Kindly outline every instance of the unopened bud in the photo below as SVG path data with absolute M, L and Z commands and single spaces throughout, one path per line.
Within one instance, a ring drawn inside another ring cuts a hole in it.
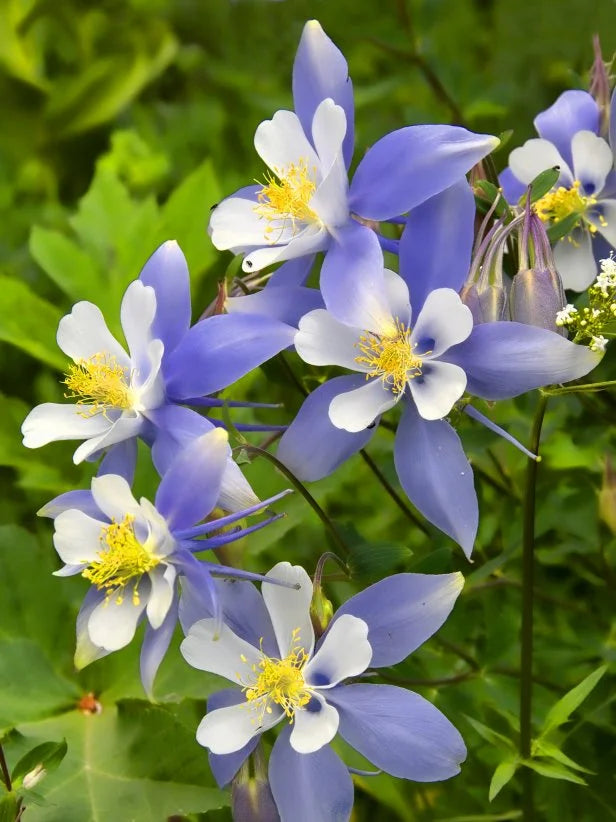
M 595 100 L 598 106 L 600 114 L 599 129 L 600 136 L 607 136 L 609 130 L 610 110 L 610 80 L 608 72 L 609 65 L 603 59 L 599 35 L 593 35 L 594 61 L 591 70 L 589 92 Z
M 461 300 L 471 311 L 475 325 L 490 322 L 506 319 L 508 297 L 505 277 L 501 276 L 501 283 L 485 283 L 480 280 L 476 283 L 471 283 L 464 286 L 460 294 Z
M 280 817 L 270 788 L 263 755 L 259 746 L 253 754 L 244 763 L 232 783 L 231 792 L 231 802 L 233 819 L 239 822 L 280 822 Z M 251 764 L 254 768 L 254 774 L 250 775 Z
M 32 789 L 47 775 L 47 771 L 40 762 L 34 769 L 24 775 L 22 783 L 23 787 L 27 789 Z
M 616 471 L 609 456 L 606 456 L 602 486 L 599 495 L 599 516 L 612 533 L 616 535 Z
M 310 607 L 310 617 L 317 637 L 321 636 L 327 628 L 332 618 L 334 611 L 333 605 L 323 592 L 321 585 L 315 586 L 313 596 Z
M 564 328 L 556 324 L 557 314 L 564 308 L 564 295 L 559 277 L 556 271 L 544 268 L 539 270 L 535 269 L 527 269 L 520 271 L 514 276 L 509 298 L 510 317 L 514 321 L 543 328 L 563 335 L 567 334 Z

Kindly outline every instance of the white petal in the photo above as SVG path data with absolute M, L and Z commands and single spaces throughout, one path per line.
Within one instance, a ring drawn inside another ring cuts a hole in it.
M 156 296 L 153 288 L 145 285 L 139 280 L 135 280 L 128 287 L 123 297 L 121 305 L 121 323 L 128 346 L 133 366 L 141 371 L 147 361 L 147 349 L 151 338 L 150 329 L 156 313 Z
M 130 368 L 130 361 L 126 353 L 108 329 L 103 316 L 99 308 L 90 302 L 83 301 L 75 304 L 70 314 L 63 317 L 59 324 L 56 340 L 59 346 L 68 356 L 77 361 L 82 359 L 86 360 L 97 354 L 106 353 L 116 358 L 118 364 L 125 368 Z
M 233 753 L 240 750 L 249 742 L 252 737 L 272 727 L 280 721 L 284 715 L 277 705 L 272 706 L 272 714 L 264 713 L 262 722 L 260 724 L 260 715 L 250 703 L 245 702 L 240 704 L 217 709 L 207 714 L 203 719 L 198 727 L 196 737 L 199 744 L 210 749 L 212 753 L 221 755 Z
M 348 191 L 348 178 L 342 150 L 342 145 L 346 132 L 346 117 L 343 109 L 329 98 L 319 103 L 313 119 L 312 129 L 314 144 L 320 159 L 323 172 L 323 179 L 309 204 L 325 225 L 332 227 L 343 225 L 349 220 Z
M 138 435 L 144 423 L 144 418 L 141 414 L 131 411 L 129 412 L 123 412 L 104 433 L 88 440 L 78 447 L 73 456 L 74 463 L 77 464 L 103 449 L 122 441 L 133 438 Z
M 297 164 L 300 160 L 305 161 L 307 168 L 320 170 L 319 160 L 306 135 L 296 114 L 286 110 L 278 110 L 271 120 L 263 121 L 257 128 L 254 140 L 255 149 L 261 158 L 272 171 L 278 175 L 282 175 L 291 164 Z
M 262 594 L 271 619 L 280 653 L 280 658 L 285 658 L 293 647 L 302 647 L 309 657 L 314 647 L 314 633 L 309 613 L 313 590 L 312 582 L 304 569 L 300 566 L 292 566 L 287 562 L 279 562 L 265 576 L 300 587 L 291 588 L 269 583 L 262 583 Z
M 54 545 L 61 559 L 68 565 L 86 565 L 97 558 L 98 553 L 102 550 L 101 541 L 102 530 L 108 523 L 97 520 L 76 509 L 70 509 L 58 515 L 55 520 L 55 532 L 53 538 Z
M 404 279 L 394 272 L 385 267 L 384 274 L 386 296 L 392 316 L 402 324 L 408 327 L 410 325 L 412 314 L 408 287 Z
M 92 478 L 91 489 L 95 503 L 110 520 L 121 521 L 126 515 L 141 516 L 141 509 L 134 497 L 128 483 L 124 477 L 114 474 L 106 474 Z
M 222 479 L 219 498 L 216 504 L 227 512 L 236 512 L 252 506 L 258 503 L 259 499 L 255 494 L 246 478 L 237 464 L 230 457 L 226 464 Z
M 596 195 L 603 189 L 607 175 L 612 168 L 614 160 L 611 149 L 607 142 L 590 131 L 582 130 L 574 135 L 571 146 L 575 179 L 580 181 L 584 190 L 587 195 Z
M 129 644 L 135 633 L 139 618 L 145 607 L 145 597 L 140 595 L 138 604 L 134 604 L 132 583 L 124 591 L 122 600 L 118 603 L 117 595 L 113 595 L 102 602 L 94 609 L 88 621 L 88 632 L 91 640 L 94 644 L 109 651 L 117 650 Z M 142 594 L 143 585 L 139 585 Z
M 583 291 L 588 288 L 597 275 L 598 267 L 592 249 L 591 236 L 585 228 L 578 228 L 572 232 L 570 236 L 559 240 L 554 247 L 554 259 L 564 287 L 577 291 Z
M 158 339 L 154 339 L 149 344 L 144 354 L 143 363 L 144 369 L 143 374 L 145 378 L 140 386 L 140 375 L 136 374 L 136 384 L 138 388 L 138 409 L 145 411 L 158 408 L 165 402 L 165 389 L 163 376 L 161 372 L 162 359 L 164 354 L 164 343 Z
M 297 353 L 305 362 L 315 365 L 337 365 L 357 371 L 367 371 L 366 366 L 357 363 L 356 359 L 361 353 L 357 347 L 362 331 L 344 324 L 335 319 L 331 313 L 324 309 L 316 309 L 303 316 L 299 323 L 299 330 L 295 336 L 294 342 Z
M 600 213 L 603 219 L 599 220 L 597 216 L 595 216 L 594 209 L 590 210 L 585 216 L 588 221 L 597 228 L 598 232 L 609 242 L 611 246 L 616 247 L 616 200 L 612 199 L 607 199 L 599 201 L 596 212 Z
M 520 147 L 513 150 L 509 156 L 509 165 L 513 173 L 523 184 L 528 185 L 543 171 L 556 166 L 560 167 L 559 185 L 570 186 L 573 181 L 571 170 L 554 145 L 546 139 L 534 138 L 527 141 Z
M 342 144 L 346 135 L 347 125 L 344 109 L 340 106 L 335 104 L 331 98 L 327 98 L 320 103 L 314 113 L 312 124 L 312 135 L 315 148 L 325 175 L 342 153 Z
M 433 290 L 428 294 L 411 335 L 411 342 L 414 347 L 414 353 L 420 356 L 429 354 L 430 358 L 439 356 L 452 346 L 462 342 L 467 339 L 473 329 L 473 316 L 469 308 L 463 304 L 459 296 L 453 289 L 442 288 Z
M 28 415 L 22 425 L 23 443 L 25 447 L 32 448 L 40 447 L 54 441 L 77 439 L 89 439 L 103 434 L 111 428 L 112 422 L 101 414 L 96 414 L 92 416 L 84 416 L 90 407 L 65 404 L 45 403 L 34 408 Z
M 249 248 L 268 244 L 270 238 L 264 233 L 269 223 L 254 210 L 258 206 L 255 201 L 237 197 L 229 197 L 221 202 L 213 211 L 210 220 L 211 238 L 215 247 L 220 250 Z
M 372 649 L 368 639 L 368 625 L 362 620 L 348 614 L 344 614 L 335 621 L 318 650 L 302 671 L 307 686 L 318 688 L 331 688 L 346 678 L 358 675 L 366 670 L 372 658 Z
M 195 668 L 217 674 L 237 684 L 238 682 L 252 684 L 256 679 L 257 674 L 253 670 L 253 666 L 257 666 L 262 657 L 260 651 L 237 635 L 224 622 L 216 635 L 216 622 L 213 618 L 199 621 L 192 625 L 186 637 L 181 644 L 180 650 L 187 662 Z
M 326 702 L 321 695 L 313 693 L 310 705 L 311 709 L 305 708 L 296 711 L 294 715 L 293 727 L 290 737 L 290 744 L 298 753 L 307 754 L 317 751 L 332 740 L 337 733 L 339 722 L 339 715 L 337 710 Z
M 248 272 L 258 271 L 274 263 L 292 259 L 325 250 L 330 242 L 330 236 L 326 228 L 315 223 L 310 225 L 291 239 L 286 245 L 276 245 L 257 249 L 246 255 L 242 265 L 243 271 Z
M 329 405 L 329 418 L 335 427 L 351 432 L 359 432 L 368 427 L 382 413 L 395 405 L 401 397 L 402 393 L 396 395 L 385 384 L 380 377 L 369 381 L 364 385 L 351 391 L 337 395 Z
M 165 519 L 150 501 L 143 497 L 139 501 L 142 523 L 139 525 L 145 525 L 147 532 L 147 547 L 156 557 L 165 558 L 171 554 L 176 548 L 176 542 L 169 530 L 167 523 Z M 175 570 L 168 567 L 166 574 L 173 574 L 175 577 Z
M 173 597 L 176 572 L 173 565 L 162 565 L 156 566 L 149 574 L 151 586 L 151 591 L 147 602 L 146 611 L 148 619 L 153 629 L 159 628 L 162 624 L 169 610 Z
M 464 393 L 467 381 L 466 373 L 459 366 L 445 362 L 431 360 L 424 363 L 422 376 L 413 379 L 409 381 L 411 392 L 419 413 L 425 420 L 434 420 L 441 419 L 447 415 L 455 403 Z

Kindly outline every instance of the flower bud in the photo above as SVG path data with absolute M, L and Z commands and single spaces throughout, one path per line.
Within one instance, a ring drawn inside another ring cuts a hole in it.
M 599 516 L 612 533 L 616 535 L 616 470 L 613 465 L 609 456 L 606 456 L 602 486 L 599 495 Z
M 589 92 L 595 100 L 598 106 L 600 114 L 599 129 L 600 135 L 606 137 L 609 131 L 610 109 L 610 81 L 608 71 L 608 65 L 603 59 L 599 36 L 596 33 L 593 37 L 594 57 L 594 61 L 591 70 Z
M 272 794 L 267 776 L 264 758 L 260 746 L 244 763 L 232 783 L 231 794 L 232 819 L 244 822 L 281 822 Z M 254 766 L 254 774 L 250 775 L 251 762 Z
M 22 783 L 23 787 L 27 789 L 32 789 L 46 776 L 47 772 L 42 763 L 38 763 L 34 769 L 24 775 Z
M 320 584 L 314 587 L 313 596 L 310 607 L 310 617 L 317 637 L 321 636 L 325 631 L 334 613 L 334 609 L 330 600 L 326 597 Z
M 561 282 L 556 270 L 543 269 L 526 269 L 518 272 L 513 279 L 509 300 L 510 316 L 513 321 L 536 326 L 565 335 L 565 330 L 556 324 L 557 313 L 563 308 L 565 301 Z

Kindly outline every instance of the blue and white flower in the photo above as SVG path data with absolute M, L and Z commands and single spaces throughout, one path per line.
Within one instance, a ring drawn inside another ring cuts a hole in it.
M 581 291 L 589 286 L 597 274 L 599 257 L 606 256 L 606 248 L 616 246 L 616 174 L 614 170 L 614 139 L 611 144 L 600 136 L 600 109 L 591 95 L 578 89 L 562 93 L 554 104 L 536 117 L 534 123 L 540 138 L 533 138 L 511 152 L 508 167 L 501 176 L 501 183 L 508 201 L 515 203 L 536 176 L 549 168 L 559 167 L 560 175 L 553 189 L 535 203 L 536 212 L 550 226 L 572 217 L 574 224 L 566 235 L 557 241 L 554 248 L 556 266 L 566 288 Z M 612 118 L 616 117 L 612 101 Z
M 197 741 L 210 750 L 211 768 L 220 786 L 229 782 L 267 729 L 289 720 L 274 744 L 269 765 L 269 782 L 282 822 L 323 822 L 348 820 L 353 802 L 353 790 L 348 768 L 328 745 L 338 733 L 376 767 L 398 777 L 424 782 L 444 780 L 456 775 L 467 753 L 461 735 L 439 710 L 419 695 L 395 686 L 346 682 L 361 676 L 367 669 L 393 665 L 407 657 L 445 622 L 464 583 L 459 573 L 441 575 L 401 574 L 384 579 L 348 600 L 334 616 L 325 634 L 316 642 L 310 616 L 313 584 L 303 568 L 280 562 L 266 575 L 293 587 L 263 586 L 262 597 L 253 603 L 253 619 L 233 630 L 225 625 L 219 634 L 213 620 L 200 620 L 190 627 L 180 649 L 192 666 L 222 676 L 235 685 L 208 698 L 208 712 L 197 730 Z
M 156 671 L 168 647 L 177 619 L 179 590 L 178 577 L 185 576 L 201 593 L 202 606 L 219 621 L 221 607 L 211 575 L 255 579 L 256 575 L 197 560 L 193 554 L 231 542 L 271 522 L 274 517 L 247 528 L 209 537 L 210 533 L 263 509 L 286 492 L 242 511 L 198 525 L 213 510 L 219 498 L 229 455 L 228 435 L 223 429 L 215 429 L 193 441 L 177 454 L 161 481 L 153 504 L 145 498 L 135 499 L 125 478 L 115 474 L 105 474 L 92 479 L 91 491 L 71 491 L 53 500 L 38 513 L 55 519 L 54 545 L 65 566 L 55 574 L 62 576 L 81 575 L 92 583 L 77 619 L 77 646 L 75 662 L 78 669 L 130 643 L 140 620 L 146 618 L 147 626 L 141 657 L 141 672 L 145 690 L 150 693 Z

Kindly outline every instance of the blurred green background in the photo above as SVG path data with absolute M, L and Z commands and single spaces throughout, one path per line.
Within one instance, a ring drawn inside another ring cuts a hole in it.
M 177 238 L 191 267 L 195 320 L 212 299 L 232 257 L 214 251 L 205 232 L 209 210 L 221 197 L 264 173 L 251 144 L 256 125 L 279 108 L 291 107 L 290 78 L 294 54 L 305 20 L 316 17 L 347 57 L 356 92 L 356 158 L 386 131 L 419 122 L 462 122 L 473 130 L 498 134 L 513 129 L 509 144 L 495 159 L 501 168 L 510 149 L 533 135 L 532 118 L 566 88 L 587 86 L 594 33 L 599 33 L 607 57 L 616 50 L 615 1 L 389 0 L 378 4 L 352 0 L 145 0 L 93 2 L 74 0 L 0 0 L 0 211 L 0 363 L 3 393 L 0 438 L 0 727 L 10 761 L 39 740 L 68 738 L 70 752 L 59 771 L 39 786 L 48 803 L 29 806 L 26 821 L 162 820 L 174 814 L 211 810 L 198 818 L 212 822 L 229 819 L 228 796 L 215 789 L 193 732 L 212 680 L 184 668 L 174 651 L 160 673 L 158 707 L 143 703 L 133 647 L 76 676 L 72 667 L 74 617 L 85 588 L 79 581 L 50 578 L 56 563 L 49 523 L 37 521 L 33 513 L 52 495 L 87 483 L 92 466 L 72 466 L 70 443 L 29 452 L 22 448 L 19 426 L 35 403 L 63 398 L 58 376 L 66 364 L 54 341 L 57 321 L 80 298 L 97 302 L 116 331 L 120 296 L 160 241 Z M 494 769 L 517 743 L 520 509 L 525 460 L 518 452 L 462 419 L 459 426 L 475 469 L 483 519 L 472 567 L 446 537 L 431 529 L 428 538 L 408 522 L 359 457 L 311 489 L 336 521 L 351 549 L 355 580 L 330 586 L 335 601 L 392 570 L 464 571 L 468 584 L 453 617 L 435 639 L 390 675 L 389 681 L 407 681 L 440 706 L 466 737 L 470 756 L 459 778 L 442 785 L 415 785 L 385 777 L 357 779 L 355 820 L 506 820 L 520 817 L 517 776 L 490 805 L 487 791 Z M 616 545 L 612 531 L 598 519 L 598 492 L 616 507 L 603 478 L 606 455 L 614 452 L 614 400 L 607 395 L 553 400 L 546 422 L 539 494 L 535 720 L 538 729 L 557 697 L 615 654 L 614 592 Z M 539 820 L 616 819 L 616 726 L 609 678 L 605 676 L 571 723 L 550 740 L 593 773 L 552 762 L 552 772 L 535 778 Z M 298 495 L 282 507 L 289 516 L 234 553 L 250 569 L 265 570 L 279 558 L 305 563 L 310 571 L 329 542 L 318 521 Z M 262 422 L 285 423 L 301 403 L 278 361 L 244 380 L 231 396 L 285 403 L 283 410 L 259 413 Z M 491 409 L 489 414 L 526 442 L 536 398 L 531 396 Z M 286 486 L 269 464 L 256 462 L 245 469 L 261 497 Z M 390 434 L 382 430 L 369 449 L 394 486 Z M 92 690 L 104 706 L 99 717 L 76 712 L 75 701 Z M 150 493 L 155 480 L 144 459 L 137 486 Z M 595 379 L 615 377 L 608 362 Z

